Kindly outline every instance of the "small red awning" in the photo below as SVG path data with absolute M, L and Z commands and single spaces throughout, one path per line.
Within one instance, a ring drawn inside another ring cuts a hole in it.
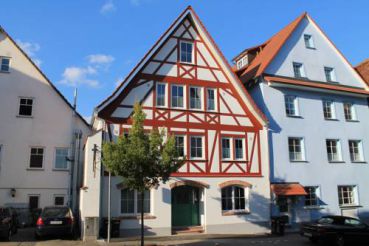
M 301 184 L 297 183 L 281 183 L 279 184 L 271 184 L 271 188 L 274 194 L 278 196 L 280 195 L 283 196 L 302 196 L 307 195 L 307 194 L 304 188 Z

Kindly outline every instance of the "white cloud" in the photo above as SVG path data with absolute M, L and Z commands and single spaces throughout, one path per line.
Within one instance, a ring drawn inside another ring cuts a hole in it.
M 37 54 L 36 54 L 40 49 L 41 48 L 39 44 L 37 43 L 28 42 L 24 42 L 18 39 L 17 38 L 16 42 L 21 48 L 33 61 L 37 66 L 40 66 L 42 62 L 38 57 L 37 59 Z
M 66 67 L 62 75 L 63 79 L 60 82 L 60 83 L 68 86 L 77 87 L 80 85 L 86 85 L 90 87 L 96 88 L 100 86 L 100 84 L 98 80 L 94 79 L 91 79 L 87 76 L 93 75 L 97 75 L 97 72 L 98 73 L 96 69 L 90 66 L 86 66 L 88 67 Z
M 108 0 L 107 3 L 106 1 L 102 7 L 101 6 L 100 13 L 105 15 L 106 14 L 116 11 L 116 7 L 113 2 L 112 0 Z
M 109 64 L 115 60 L 115 58 L 113 56 L 101 54 L 93 54 L 88 56 L 87 55 L 88 62 L 92 64 Z

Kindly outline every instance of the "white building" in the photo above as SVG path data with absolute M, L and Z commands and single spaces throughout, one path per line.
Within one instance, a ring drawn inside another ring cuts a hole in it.
M 165 128 L 167 132 L 176 135 L 178 152 L 189 157 L 186 162 L 167 184 L 158 187 L 147 192 L 145 202 L 146 235 L 168 235 L 183 230 L 191 230 L 209 233 L 239 233 L 248 234 L 268 232 L 270 215 L 269 168 L 266 121 L 234 73 L 199 19 L 190 6 L 183 12 L 160 38 L 112 95 L 96 108 L 95 123 L 98 128 L 102 128 L 109 142 L 130 129 L 130 118 L 135 100 L 141 103 L 146 114 L 145 126 L 147 130 L 157 127 Z M 91 217 L 108 217 L 108 179 L 103 174 L 99 157 L 93 158 L 92 148 L 94 144 L 101 149 L 101 132 L 88 139 L 86 150 L 85 181 L 81 198 L 81 210 L 90 207 L 82 216 L 82 220 Z M 120 219 L 121 235 L 134 235 L 140 231 L 139 210 L 137 203 L 137 192 L 129 190 L 121 185 L 122 177 L 112 177 L 111 213 L 113 218 Z M 85 226 L 86 231 L 91 227 Z
M 259 107 L 269 119 L 270 172 L 273 194 L 273 215 L 283 214 L 288 215 L 291 223 L 315 219 L 324 214 L 344 214 L 368 219 L 369 205 L 369 196 L 367 189 L 369 182 L 368 154 L 369 150 L 369 109 L 368 105 L 369 87 L 345 58 L 307 13 L 304 13 L 263 44 L 247 49 L 235 58 L 236 68 L 238 74 Z
M 26 208 L 41 208 L 45 206 L 68 204 L 72 195 L 74 203 L 71 205 L 76 206 L 79 189 L 77 180 L 81 175 L 83 161 L 82 148 L 87 136 L 90 132 L 90 127 L 74 109 L 71 105 L 16 43 L 4 30 L 0 28 L 0 144 L 0 207 L 5 205 Z

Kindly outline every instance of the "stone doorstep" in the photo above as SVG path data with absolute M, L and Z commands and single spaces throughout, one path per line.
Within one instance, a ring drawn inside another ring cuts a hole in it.
M 145 241 L 148 242 L 157 242 L 172 241 L 199 240 L 216 239 L 247 238 L 259 238 L 268 237 L 272 236 L 272 235 L 268 233 L 254 234 L 250 235 L 242 234 L 214 234 L 192 233 L 187 233 L 185 234 L 180 234 L 168 236 L 145 236 Z M 114 242 L 130 242 L 139 241 L 140 237 L 136 236 L 135 237 L 117 238 L 113 238 L 109 241 Z

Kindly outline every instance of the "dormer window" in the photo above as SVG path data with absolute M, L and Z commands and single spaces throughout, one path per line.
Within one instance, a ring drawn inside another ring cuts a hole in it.
M 8 57 L 0 57 L 0 72 L 9 72 L 10 70 L 10 58 Z
M 303 64 L 302 63 L 294 62 L 293 63 L 294 76 L 297 78 L 302 78 L 306 77 Z
M 327 83 L 328 82 L 336 82 L 336 78 L 334 68 L 328 67 L 324 67 L 324 70 Z
M 247 55 L 241 58 L 241 59 L 237 61 L 237 69 L 241 69 L 242 67 L 246 66 L 248 62 L 247 57 Z
M 315 49 L 315 47 L 312 35 L 306 34 L 304 34 L 304 37 L 305 47 L 311 49 Z
M 189 42 L 181 41 L 180 44 L 180 62 L 187 63 L 193 63 L 193 43 Z

